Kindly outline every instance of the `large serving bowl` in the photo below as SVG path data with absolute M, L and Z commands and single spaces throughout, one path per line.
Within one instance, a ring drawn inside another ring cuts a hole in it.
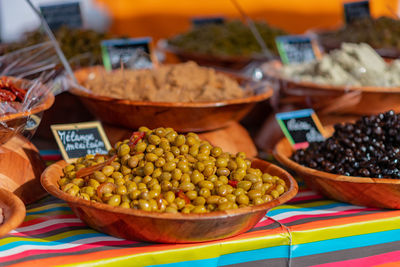
M 66 201 L 78 217 L 91 227 L 99 231 L 118 237 L 133 240 L 139 240 L 152 242 L 169 243 L 183 243 L 200 242 L 221 239 L 237 235 L 250 229 L 265 215 L 268 210 L 289 200 L 296 195 L 298 188 L 297 184 L 291 175 L 284 170 L 270 163 L 256 159 L 252 161 L 252 166 L 272 175 L 276 175 L 285 181 L 288 187 L 288 191 L 273 201 L 260 205 L 232 210 L 213 212 L 204 214 L 158 213 L 110 206 L 106 204 L 92 202 L 68 195 L 59 189 L 57 182 L 60 178 L 62 174 L 62 169 L 66 165 L 65 161 L 60 161 L 48 167 L 42 175 L 41 180 L 42 185 L 48 192 L 56 197 Z
M 25 217 L 26 212 L 24 203 L 15 195 L 6 189 L 0 188 L 0 209 L 2 209 L 4 218 L 3 223 L 0 223 L 0 237 L 4 236 L 12 230 L 18 227 L 23 221 Z
M 400 87 L 373 87 L 339 86 L 319 84 L 292 80 L 283 77 L 278 73 L 283 64 L 277 62 L 272 62 L 267 64 L 263 67 L 268 78 L 277 82 L 282 94 L 286 97 L 284 101 L 294 104 L 308 106 L 322 114 L 342 114 L 365 115 L 371 115 L 384 112 L 391 109 L 396 112 L 400 112 Z
M 245 98 L 220 101 L 202 102 L 174 102 L 176 103 L 167 102 L 133 101 L 95 95 L 89 92 L 76 87 L 71 89 L 71 93 L 78 96 L 87 108 L 102 121 L 107 123 L 132 129 L 136 129 L 141 126 L 145 125 L 151 128 L 164 127 L 166 126 L 171 127 L 180 132 L 186 132 L 193 131 L 198 132 L 212 130 L 222 128 L 234 121 L 238 121 L 244 117 L 254 106 L 258 102 L 265 100 L 271 97 L 273 93 L 272 88 L 267 87 L 263 88 L 262 92 Z M 91 73 L 100 73 L 105 69 L 96 67 L 80 69 L 74 73 L 79 83 L 83 83 Z
M 294 150 L 287 139 L 283 138 L 276 145 L 273 153 L 275 158 L 282 164 L 296 172 L 304 180 L 308 187 L 321 193 L 329 198 L 343 202 L 352 203 L 350 204 L 379 208 L 400 209 L 400 179 L 392 179 L 370 178 L 346 176 L 329 173 L 303 166 L 291 159 Z
M 179 47 L 169 44 L 165 44 L 167 41 L 163 40 L 162 45 L 158 45 L 162 50 L 175 56 L 182 62 L 190 61 L 194 61 L 200 65 L 207 66 L 217 67 L 222 68 L 236 69 L 240 69 L 244 67 L 250 63 L 255 61 L 264 62 L 269 60 L 269 58 L 260 55 L 256 56 L 243 56 L 237 55 L 233 56 L 225 55 L 214 55 L 208 54 L 189 51 L 183 49 Z
M 41 115 L 40 113 L 48 109 L 53 105 L 54 101 L 54 95 L 50 93 L 46 95 L 44 99 L 37 105 L 32 109 L 27 111 L 9 114 L 0 116 L 0 146 L 10 140 L 13 136 L 22 132 L 26 129 L 26 126 L 28 117 L 32 117 L 35 118 L 35 127 L 37 127 L 40 122 Z M 12 77 L 8 77 L 15 85 L 21 88 L 29 88 L 31 81 L 26 80 L 22 79 L 17 79 Z

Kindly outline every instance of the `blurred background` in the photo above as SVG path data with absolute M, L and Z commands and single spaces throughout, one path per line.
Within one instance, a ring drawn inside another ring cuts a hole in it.
M 223 16 L 227 18 L 237 18 L 241 16 L 230 0 L 208 0 L 196 1 L 174 0 L 80 0 L 85 27 L 99 31 L 108 31 L 113 34 L 136 37 L 141 36 L 152 36 L 156 42 L 160 38 L 166 38 L 188 30 L 191 25 L 191 18 L 198 16 Z M 341 27 L 343 21 L 342 0 L 329 0 L 325 1 L 317 0 L 289 0 L 281 1 L 239 0 L 238 2 L 249 16 L 256 20 L 263 20 L 274 26 L 281 28 L 290 33 L 302 33 L 310 29 L 322 28 L 324 29 Z M 16 40 L 26 31 L 33 30 L 39 26 L 39 21 L 33 12 L 27 5 L 25 0 L 0 0 L 1 36 L 2 40 L 7 41 Z M 395 17 L 399 14 L 398 0 L 370 0 L 371 16 L 378 17 L 383 15 Z M 70 2 L 63 0 L 31 0 L 36 5 Z

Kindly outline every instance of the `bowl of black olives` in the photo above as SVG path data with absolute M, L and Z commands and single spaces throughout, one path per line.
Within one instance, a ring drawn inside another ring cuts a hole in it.
M 400 209 L 400 115 L 391 110 L 377 115 L 365 116 L 353 123 L 347 123 L 337 124 L 327 130 L 332 135 L 322 142 L 311 143 L 306 149 L 294 150 L 286 138 L 279 141 L 274 150 L 274 155 L 279 162 L 296 172 L 306 183 L 309 187 L 332 199 L 357 205 L 380 208 Z

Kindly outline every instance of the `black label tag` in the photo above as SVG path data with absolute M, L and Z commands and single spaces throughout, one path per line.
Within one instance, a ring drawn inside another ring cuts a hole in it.
M 296 35 L 289 35 L 285 36 L 280 36 L 275 39 L 277 46 L 282 62 L 286 64 L 293 63 L 298 63 L 311 61 L 316 58 L 316 51 L 317 47 L 310 38 L 306 36 Z
M 52 31 L 56 30 L 60 28 L 60 27 L 64 25 L 70 28 L 81 28 L 83 25 L 81 13 L 80 6 L 79 2 L 74 2 L 70 3 L 66 3 L 47 5 L 41 5 L 40 8 L 42 14 L 49 26 Z
M 106 70 L 118 69 L 122 67 L 130 69 L 137 69 L 152 68 L 153 66 L 150 48 L 151 38 L 147 37 L 145 38 L 117 39 L 105 40 L 101 42 L 102 49 L 103 63 Z
M 77 158 L 82 157 L 88 154 L 107 154 L 111 147 L 100 122 L 87 122 L 84 123 L 52 125 L 51 128 L 64 159 L 69 162 Z
M 359 19 L 366 18 L 370 17 L 370 8 L 369 1 L 358 1 L 360 2 L 356 2 L 344 3 L 343 8 L 344 6 L 344 13 L 345 21 L 348 25 L 349 24 Z
M 209 24 L 222 24 L 225 22 L 225 18 L 223 17 L 195 17 L 197 18 L 192 18 L 192 25 L 195 26 L 201 26 Z
M 295 149 L 303 148 L 307 147 L 310 142 L 314 142 L 323 141 L 325 135 L 324 130 L 318 118 L 315 113 L 312 109 L 304 109 L 306 110 L 301 110 L 276 114 L 276 118 L 284 134 L 289 141 Z

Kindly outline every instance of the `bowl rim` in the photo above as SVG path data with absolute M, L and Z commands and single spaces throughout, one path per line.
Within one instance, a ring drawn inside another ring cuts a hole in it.
M 260 102 L 269 98 L 273 95 L 274 89 L 269 85 L 264 86 L 265 89 L 263 93 L 256 94 L 242 98 L 214 101 L 190 102 L 156 102 L 135 100 L 119 99 L 106 96 L 99 95 L 95 95 L 85 91 L 79 87 L 85 88 L 82 85 L 75 85 L 70 88 L 69 92 L 80 97 L 83 97 L 95 100 L 109 102 L 114 105 L 121 105 L 143 106 L 166 107 L 191 108 L 198 108 L 221 107 L 231 105 L 253 103 Z M 74 72 L 75 76 L 79 76 L 79 74 L 93 70 L 94 71 L 104 68 L 100 66 L 93 66 L 79 69 Z
M 311 89 L 329 91 L 336 91 L 343 92 L 347 93 L 352 91 L 356 91 L 372 93 L 400 93 L 400 86 L 396 87 L 389 87 L 367 86 L 355 86 L 335 85 L 321 84 L 310 82 L 289 79 L 279 74 L 276 70 L 281 69 L 283 65 L 280 61 L 276 60 L 266 63 L 262 69 L 264 74 L 270 79 L 277 79 L 279 82 L 299 87 L 303 89 Z M 274 71 L 269 71 L 268 68 L 274 68 Z
M 46 96 L 41 102 L 40 104 L 36 106 L 32 109 L 22 112 L 8 114 L 3 116 L 0 116 L 0 121 L 3 122 L 9 121 L 9 120 L 21 118 L 44 111 L 50 108 L 53 104 L 55 100 L 55 98 L 54 94 L 50 92 Z M 6 77 L 12 80 L 18 80 L 24 82 L 31 83 L 31 81 L 24 79 L 15 77 L 7 76 Z M 47 86 L 43 84 L 42 84 L 41 86 Z
M 184 214 L 179 212 L 177 213 L 167 213 L 163 212 L 161 213 L 130 209 L 119 207 L 114 207 L 107 204 L 94 202 L 71 196 L 59 189 L 57 184 L 55 185 L 49 181 L 49 172 L 50 172 L 57 168 L 61 171 L 63 166 L 67 163 L 63 160 L 57 162 L 47 167 L 41 176 L 41 183 L 45 190 L 52 195 L 65 201 L 69 204 L 75 204 L 108 212 L 115 212 L 140 217 L 144 217 L 158 219 L 183 220 L 181 221 L 190 220 L 206 220 L 237 216 L 263 211 L 267 211 L 271 208 L 277 206 L 286 202 L 293 198 L 298 193 L 298 186 L 296 181 L 288 172 L 276 165 L 259 159 L 253 159 L 252 162 L 265 165 L 273 168 L 283 173 L 289 182 L 288 191 L 270 202 L 255 206 L 250 206 L 232 210 L 221 211 L 199 214 Z
M 347 176 L 330 173 L 304 166 L 294 161 L 290 158 L 293 154 L 294 150 L 289 142 L 285 136 L 274 146 L 273 155 L 280 163 L 289 168 L 293 170 L 297 173 L 302 176 L 315 177 L 335 181 L 355 183 L 376 184 L 400 184 L 400 179 L 378 178 L 363 177 L 353 176 Z M 283 150 L 290 147 L 290 155 L 286 155 L 288 154 Z
M 7 216 L 4 213 L 4 220 L 2 224 L 0 224 L 0 237 L 6 235 L 11 231 L 15 229 L 23 222 L 26 215 L 26 209 L 24 204 L 20 198 L 13 193 L 6 189 L 0 187 L 0 194 L 1 202 L 10 209 L 11 214 Z

